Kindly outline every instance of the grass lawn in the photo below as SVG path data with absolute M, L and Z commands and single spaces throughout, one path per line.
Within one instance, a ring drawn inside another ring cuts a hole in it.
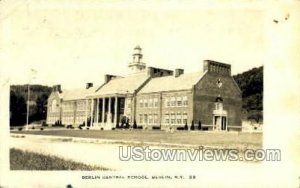
M 163 131 L 155 130 L 150 130 L 146 131 L 140 130 L 117 130 L 111 131 L 89 130 L 64 130 L 58 130 L 36 131 L 12 131 L 12 133 L 20 133 L 27 134 L 44 135 L 67 136 L 74 137 L 107 139 L 118 140 L 130 141 L 149 142 L 170 143 L 181 144 L 186 144 L 202 146 L 217 146 L 235 148 L 262 148 L 262 133 L 216 133 L 211 133 L 200 131 L 177 131 L 172 133 Z
M 13 148 L 11 149 L 10 150 L 10 169 L 13 170 L 84 170 L 88 171 L 95 170 L 99 170 L 104 171 L 109 169 L 103 167 L 86 165 L 85 164 L 72 161 L 49 155 L 44 155 L 31 152 L 24 151 L 17 149 Z

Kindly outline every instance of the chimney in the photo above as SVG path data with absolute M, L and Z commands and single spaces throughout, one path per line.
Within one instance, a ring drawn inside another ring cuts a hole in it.
M 104 82 L 105 84 L 109 82 L 111 80 L 117 77 L 118 76 L 106 74 L 104 76 Z
M 223 75 L 229 75 L 230 77 L 231 73 L 231 65 L 229 64 L 221 63 L 216 61 L 208 60 L 204 60 L 203 65 L 203 71 L 208 71 L 206 72 L 213 73 Z
M 184 69 L 175 69 L 175 73 L 174 76 L 177 77 L 183 74 L 184 74 Z
M 88 89 L 92 87 L 93 87 L 93 83 L 89 83 L 91 82 L 87 83 L 86 84 L 86 89 Z

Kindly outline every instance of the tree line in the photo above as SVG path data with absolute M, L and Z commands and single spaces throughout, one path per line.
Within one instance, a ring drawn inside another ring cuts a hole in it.
M 12 85 L 10 88 L 10 125 L 13 126 L 22 125 L 26 124 L 27 105 L 28 89 L 28 85 Z M 29 112 L 29 122 L 44 120 L 46 119 L 47 106 L 47 100 L 51 92 L 51 87 L 40 85 L 30 85 Z
M 243 119 L 248 119 L 254 120 L 257 122 L 262 122 L 263 118 L 263 66 L 259 66 L 261 67 L 251 69 L 251 70 L 233 76 L 233 77 L 237 83 L 242 92 L 243 108 Z

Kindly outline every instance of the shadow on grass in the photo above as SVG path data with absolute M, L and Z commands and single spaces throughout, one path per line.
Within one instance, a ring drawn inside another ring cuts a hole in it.
M 81 163 L 63 159 L 55 156 L 47 155 L 40 154 L 32 152 L 24 151 L 17 149 L 13 148 L 11 149 L 10 150 L 10 169 L 13 170 L 77 170 L 92 171 L 96 170 L 101 171 L 107 171 L 112 169 L 98 166 L 94 166 L 88 165 Z

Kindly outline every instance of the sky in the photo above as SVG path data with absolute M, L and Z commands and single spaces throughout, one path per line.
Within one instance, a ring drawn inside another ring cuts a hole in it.
M 30 1 L 10 1 L 16 3 L 8 3 L 0 14 L 1 23 L 0 36 L 0 61 L 5 68 L 5 73 L 9 74 L 11 84 L 37 84 L 50 85 L 61 84 L 63 88 L 76 88 L 85 87 L 85 83 L 92 82 L 97 86 L 103 83 L 104 74 L 113 74 L 122 75 L 127 74 L 127 66 L 132 60 L 133 48 L 137 45 L 141 45 L 144 57 L 143 61 L 149 66 L 171 69 L 182 68 L 187 72 L 202 71 L 203 60 L 208 59 L 232 64 L 232 74 L 237 74 L 262 65 L 265 45 L 265 39 L 263 27 L 264 21 L 264 16 L 258 4 L 232 4 L 219 1 L 209 1 L 213 3 L 205 3 L 197 1 L 124 1 L 78 1 L 42 1 L 32 0 Z

